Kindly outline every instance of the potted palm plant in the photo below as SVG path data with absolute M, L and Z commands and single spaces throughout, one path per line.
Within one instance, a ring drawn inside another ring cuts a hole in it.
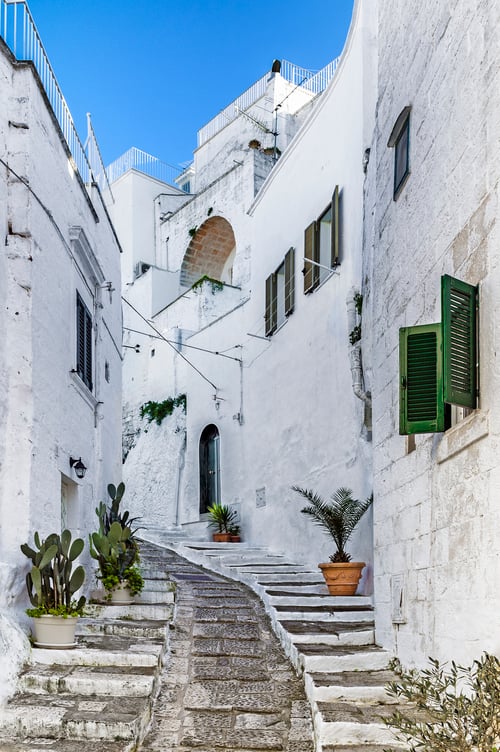
M 96 511 L 99 521 L 99 531 L 92 533 L 89 537 L 91 556 L 97 560 L 99 569 L 97 575 L 106 590 L 106 599 L 113 604 L 126 604 L 133 603 L 134 597 L 142 591 L 144 583 L 139 566 L 140 557 L 139 552 L 139 546 L 135 536 L 137 529 L 132 530 L 131 526 L 137 518 L 130 518 L 128 511 L 121 513 L 119 508 L 125 488 L 125 484 L 121 483 L 116 488 L 112 483 L 108 487 L 108 493 L 111 499 L 111 506 L 107 507 L 102 501 Z
M 318 565 L 322 572 L 330 594 L 335 595 L 355 595 L 365 562 L 352 562 L 350 554 L 346 552 L 346 546 L 356 526 L 373 501 L 373 494 L 363 502 L 353 498 L 351 489 L 342 487 L 336 490 L 328 502 L 311 490 L 293 486 L 293 490 L 305 498 L 310 503 L 300 511 L 309 516 L 331 536 L 336 546 L 336 551 L 330 557 L 330 561 Z
M 21 550 L 33 564 L 26 577 L 27 590 L 32 606 L 25 612 L 34 619 L 34 642 L 37 647 L 66 648 L 73 647 L 75 643 L 74 635 L 78 616 L 82 615 L 86 600 L 82 595 L 77 602 L 73 596 L 83 585 L 85 574 L 83 567 L 79 566 L 73 571 L 73 563 L 83 551 L 84 545 L 83 539 L 77 537 L 73 542 L 70 530 L 64 530 L 61 535 L 54 532 L 42 540 L 38 532 L 34 534 L 34 549 L 27 544 L 21 545 Z
M 237 511 L 228 506 L 219 503 L 215 503 L 206 509 L 209 516 L 209 526 L 217 528 L 217 532 L 213 532 L 213 542 L 228 542 L 232 539 L 230 530 L 237 522 Z

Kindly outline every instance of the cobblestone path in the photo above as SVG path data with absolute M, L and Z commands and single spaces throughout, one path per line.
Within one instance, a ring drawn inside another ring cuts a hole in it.
M 210 752 L 267 750 L 271 752 L 313 752 L 311 713 L 301 682 L 297 677 L 272 631 L 261 603 L 245 586 L 204 570 L 169 551 L 146 546 L 142 548 L 142 560 L 150 565 L 164 564 L 170 577 L 177 585 L 176 614 L 171 635 L 171 654 L 163 671 L 161 689 L 155 705 L 153 725 L 140 748 L 142 752 Z

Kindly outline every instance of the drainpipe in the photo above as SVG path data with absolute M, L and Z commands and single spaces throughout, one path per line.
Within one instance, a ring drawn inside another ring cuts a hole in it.
M 365 391 L 364 386 L 361 351 L 361 343 L 358 341 L 349 346 L 349 354 L 351 367 L 352 385 L 354 395 L 371 407 L 371 396 L 370 392 Z M 347 321 L 349 334 L 354 331 L 356 326 L 361 326 L 361 316 L 357 313 L 354 298 L 356 290 L 352 287 L 348 294 L 347 303 Z
M 181 476 L 185 465 L 185 456 L 187 441 L 187 434 L 185 429 L 184 431 L 184 435 L 179 454 L 178 470 L 177 474 L 176 483 L 175 512 L 175 526 L 178 527 L 179 523 L 179 513 L 180 491 Z

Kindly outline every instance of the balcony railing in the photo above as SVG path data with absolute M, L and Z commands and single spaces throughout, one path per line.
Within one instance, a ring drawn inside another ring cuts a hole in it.
M 236 118 L 240 113 L 248 108 L 264 95 L 268 84 L 270 74 L 268 72 L 229 105 L 221 111 L 208 123 L 198 131 L 198 148 Z M 315 95 L 322 92 L 334 75 L 340 58 L 337 58 L 316 73 L 293 64 L 285 60 L 281 61 L 281 76 L 294 85 L 299 86 Z
M 71 153 L 75 165 L 84 183 L 88 185 L 95 181 L 97 177 L 106 175 L 93 130 L 90 127 L 87 140 L 88 154 L 80 139 L 68 106 L 57 81 L 28 6 L 24 0 L 0 0 L 0 35 L 18 61 L 31 61 L 34 65 L 58 123 Z
M 130 169 L 135 169 L 147 175 L 170 185 L 174 185 L 175 178 L 182 172 L 182 168 L 174 166 L 164 162 L 142 150 L 132 147 L 106 168 L 107 176 L 109 183 L 112 183 Z

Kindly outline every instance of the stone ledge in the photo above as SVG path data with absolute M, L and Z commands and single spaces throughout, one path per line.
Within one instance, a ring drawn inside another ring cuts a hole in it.
M 477 441 L 489 434 L 489 412 L 480 411 L 476 411 L 455 426 L 445 432 L 437 448 L 436 457 L 437 463 L 440 464 L 450 459 Z

